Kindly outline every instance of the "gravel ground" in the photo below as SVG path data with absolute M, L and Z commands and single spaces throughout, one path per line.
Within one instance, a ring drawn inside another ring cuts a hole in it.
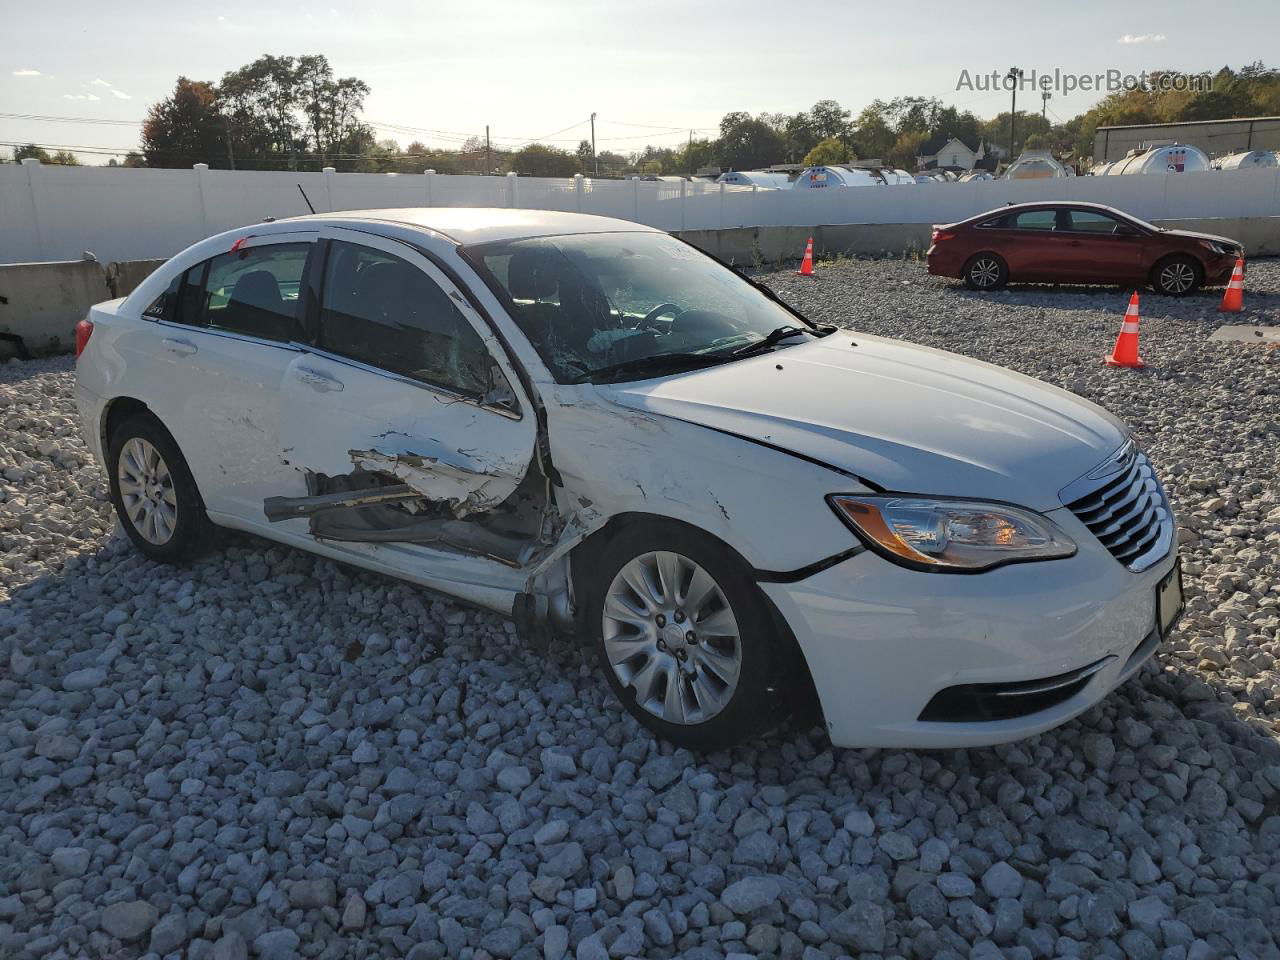
M 221 550 L 187 570 L 147 563 L 115 535 L 103 477 L 78 439 L 69 359 L 0 365 L 0 957 L 547 957 L 1066 957 L 1280 957 L 1280 603 L 1277 450 L 1280 446 L 1280 351 L 1205 341 L 1219 322 L 1213 294 L 1177 302 L 1144 297 L 1143 371 L 1105 369 L 1097 362 L 1118 331 L 1125 293 L 1027 288 L 980 296 L 927 276 L 914 261 L 820 263 L 817 281 L 778 274 L 770 280 L 815 317 L 944 347 L 1040 376 L 1106 405 L 1131 423 L 1161 469 L 1179 514 L 1189 608 L 1180 630 L 1139 677 L 1066 727 L 1010 747 L 940 752 L 833 750 L 820 731 L 786 730 L 731 753 L 700 758 L 653 741 L 608 700 L 604 682 L 566 642 L 541 655 L 522 648 L 508 624 L 400 584 L 248 538 L 229 537 Z M 1247 316 L 1280 321 L 1280 262 L 1251 264 Z

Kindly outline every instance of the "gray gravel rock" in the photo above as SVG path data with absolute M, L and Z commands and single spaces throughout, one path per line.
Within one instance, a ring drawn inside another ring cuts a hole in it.
M 1081 394 L 1124 417 L 1157 466 L 1177 514 L 1187 605 L 1181 625 L 1134 678 L 1071 723 L 1021 743 L 983 749 L 920 752 L 833 750 L 821 730 L 787 729 L 729 752 L 701 757 L 654 741 L 618 709 L 576 644 L 556 639 L 544 650 L 524 646 L 509 623 L 404 584 L 231 532 L 210 555 L 179 569 L 145 562 L 115 530 L 104 477 L 80 439 L 68 357 L 0 365 L 0 902 L 0 953 L 22 960 L 186 955 L 188 960 L 276 957 L 647 957 L 990 957 L 1280 958 L 1280 493 L 1280 351 L 1207 341 L 1220 321 L 1213 295 L 1142 299 L 1144 372 L 1113 370 L 1097 362 L 1114 339 L 1127 296 L 1115 290 L 1028 288 L 974 295 L 898 259 L 820 265 L 817 281 L 775 272 L 765 278 L 815 319 L 924 343 L 1011 367 Z M 1280 262 L 1254 260 L 1247 281 L 1248 322 L 1280 321 Z
M 150 930 L 157 923 L 158 911 L 151 904 L 144 901 L 127 901 L 108 905 L 102 910 L 100 921 L 102 928 L 111 936 L 126 941 L 138 939 Z

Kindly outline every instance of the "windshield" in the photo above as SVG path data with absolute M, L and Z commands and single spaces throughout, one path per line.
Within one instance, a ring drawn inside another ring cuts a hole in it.
M 612 379 L 634 379 L 656 375 L 644 361 L 649 357 L 731 358 L 735 349 L 765 340 L 782 327 L 802 327 L 805 322 L 731 270 L 679 240 L 662 233 L 604 233 L 505 241 L 467 248 L 471 261 L 488 273 L 509 296 L 515 320 L 559 382 L 590 380 L 593 373 L 624 366 Z

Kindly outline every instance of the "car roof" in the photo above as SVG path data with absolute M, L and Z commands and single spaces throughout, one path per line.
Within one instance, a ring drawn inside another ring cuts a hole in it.
M 1133 219 L 1133 215 L 1108 205 L 1084 201 L 1079 201 L 1059 200 L 1061 201 L 1041 201 L 1012 204 L 992 209 L 967 219 L 976 220 L 1020 211 L 1050 208 L 1065 208 L 1098 211 Z
M 662 232 L 641 224 L 609 217 L 545 210 L 497 208 L 441 207 L 418 207 L 343 211 L 290 218 L 289 222 L 320 221 L 340 226 L 354 221 L 405 225 L 422 228 L 446 236 L 460 245 L 558 235 L 615 232 Z

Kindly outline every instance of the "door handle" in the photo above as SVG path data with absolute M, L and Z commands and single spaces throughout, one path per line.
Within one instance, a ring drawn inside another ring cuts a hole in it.
M 308 386 L 320 392 L 337 392 L 343 390 L 344 386 L 342 382 L 319 371 L 308 367 L 295 367 L 294 372 L 295 377 Z
M 196 353 L 198 349 L 196 345 L 187 340 L 172 338 L 163 338 L 162 343 L 167 351 L 177 355 L 186 356 Z
M 1069 245 L 1074 246 L 1072 247 L 1077 247 L 1081 245 L 1081 241 L 1077 240 L 1071 240 Z

